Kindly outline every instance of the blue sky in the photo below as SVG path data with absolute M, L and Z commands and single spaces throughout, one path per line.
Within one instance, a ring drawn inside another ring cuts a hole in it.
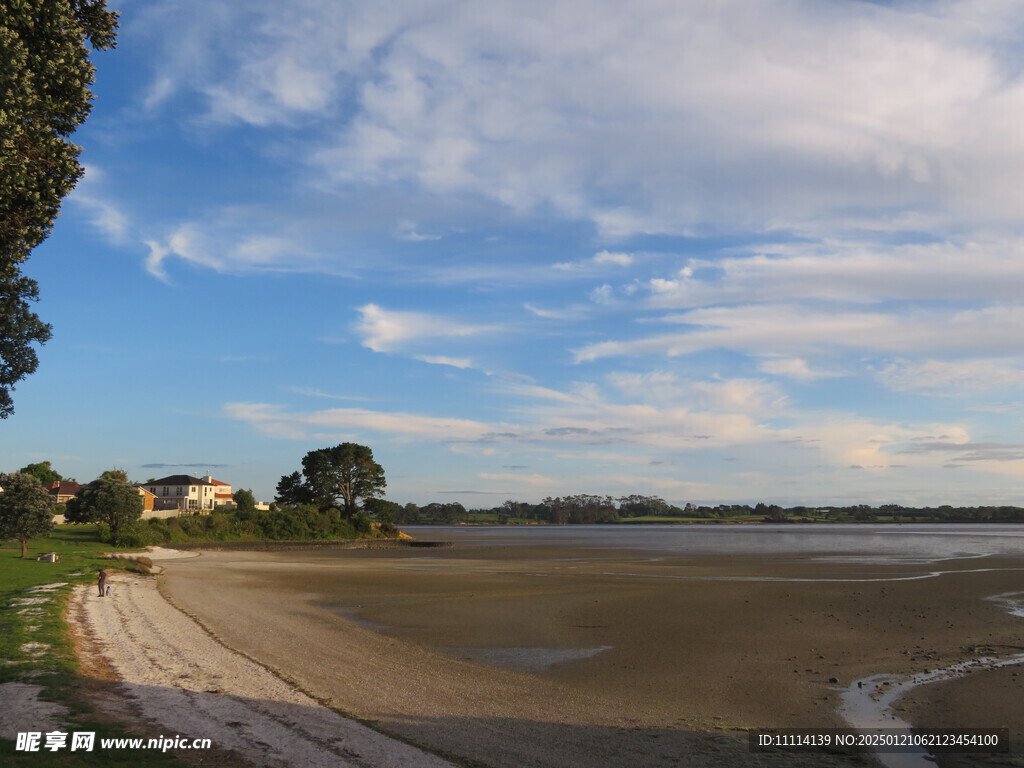
M 1020 503 L 1024 465 L 1024 225 L 1022 2 L 580 2 L 262 2 L 125 0 L 118 49 L 98 54 L 95 111 L 76 136 L 88 174 L 66 203 L 52 235 L 25 267 L 41 285 L 40 315 L 55 327 L 36 374 L 17 386 L 14 415 L 1 425 L 0 464 L 9 471 L 41 458 L 83 482 L 116 465 L 136 480 L 205 470 L 266 500 L 307 451 L 349 440 L 370 445 L 389 477 L 388 498 L 401 503 L 458 500 L 472 507 L 572 493 L 651 494 L 682 502 L 877 503 Z

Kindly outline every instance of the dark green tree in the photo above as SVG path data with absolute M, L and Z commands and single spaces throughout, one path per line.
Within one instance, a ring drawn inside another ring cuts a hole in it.
M 377 498 L 370 498 L 364 503 L 364 507 L 371 513 L 382 523 L 394 523 L 404 511 L 402 506 L 394 502 L 388 500 Z
M 0 486 L 3 490 L 0 494 L 0 540 L 18 540 L 21 544 L 21 557 L 26 558 L 28 541 L 32 538 L 49 532 L 53 526 L 53 498 L 43 487 L 40 481 L 32 475 L 22 473 L 0 474 Z
M 256 504 L 254 496 L 251 490 L 240 489 L 233 494 L 233 499 L 235 503 L 236 507 L 239 512 L 248 513 L 254 512 L 256 508 Z
M 107 11 L 105 0 L 5 0 L 0 3 L 0 419 L 13 413 L 12 391 L 16 383 L 36 370 L 39 361 L 32 345 L 45 343 L 51 336 L 51 327 L 30 310 L 30 303 L 39 299 L 37 282 L 23 275 L 20 267 L 32 250 L 49 235 L 63 199 L 73 188 L 83 173 L 78 160 L 80 149 L 68 138 L 87 117 L 91 108 L 94 68 L 89 59 L 89 51 L 114 47 L 118 14 Z
M 359 501 L 376 497 L 385 489 L 386 482 L 383 468 L 374 460 L 372 451 L 369 447 L 353 443 L 344 443 L 333 447 L 311 451 L 302 458 L 302 480 L 297 473 L 283 477 L 278 486 L 278 499 L 282 500 L 282 488 L 293 494 L 310 493 L 314 502 L 322 511 L 338 506 L 349 520 L 360 508 Z
M 306 485 L 301 473 L 297 471 L 287 475 L 283 476 L 277 485 L 275 501 L 283 505 L 294 506 L 313 503 L 313 495 L 311 491 Z
M 67 504 L 65 518 L 68 523 L 105 523 L 110 529 L 111 536 L 115 537 L 119 531 L 140 519 L 143 511 L 143 500 L 137 489 L 127 482 L 124 471 L 119 470 L 111 470 L 84 486 L 76 497 L 71 499 Z
M 58 481 L 62 481 L 64 479 L 61 474 L 52 469 L 51 462 L 47 461 L 32 463 L 18 470 L 20 473 L 32 475 L 38 479 L 41 483 L 46 484 Z

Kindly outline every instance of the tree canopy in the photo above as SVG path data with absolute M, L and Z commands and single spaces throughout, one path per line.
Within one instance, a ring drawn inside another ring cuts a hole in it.
M 251 490 L 244 489 L 240 489 L 233 494 L 233 498 L 237 510 L 241 512 L 253 512 L 256 508 L 255 498 Z
M 344 443 L 333 447 L 310 451 L 302 458 L 302 476 L 297 472 L 282 477 L 277 487 L 279 502 L 292 504 L 312 501 L 322 510 L 338 506 L 349 519 L 360 509 L 359 502 L 378 496 L 387 487 L 383 468 L 374 460 L 372 451 L 368 446 L 352 443 Z
M 63 476 L 52 468 L 50 461 L 41 461 L 43 462 L 31 463 L 17 471 L 21 473 L 32 475 L 38 479 L 41 483 L 46 484 L 64 480 Z
M 21 542 L 21 557 L 26 558 L 28 541 L 32 538 L 49 532 L 54 524 L 52 512 L 53 498 L 43 487 L 41 482 L 34 476 L 20 472 L 0 475 L 0 487 L 3 491 L 0 495 L 0 540 L 8 540 L 15 539 Z
M 30 303 L 38 299 L 38 283 L 22 274 L 20 267 L 35 247 L 49 235 L 63 198 L 72 190 L 84 171 L 78 161 L 80 148 L 68 139 L 91 111 L 94 68 L 89 59 L 90 49 L 114 48 L 118 14 L 106 10 L 106 0 L 23 0 L 0 3 L 0 210 L 0 419 L 13 413 L 13 385 L 36 370 L 39 361 L 32 344 L 44 344 L 51 336 L 51 327 L 30 310 Z
M 94 522 L 106 524 L 110 529 L 111 537 L 116 536 L 119 531 L 137 521 L 141 517 L 144 506 L 143 500 L 137 489 L 128 483 L 124 472 L 120 470 L 110 470 L 83 487 L 77 496 L 68 501 L 65 516 L 66 521 L 70 523 L 87 523 Z

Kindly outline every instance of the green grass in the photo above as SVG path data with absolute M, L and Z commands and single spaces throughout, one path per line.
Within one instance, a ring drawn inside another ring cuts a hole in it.
M 97 747 L 93 752 L 71 751 L 68 746 L 59 751 L 17 752 L 15 741 L 0 739 L 0 765 L 31 768 L 46 766 L 97 766 L 159 768 L 182 765 L 174 756 L 142 750 L 99 750 L 99 739 L 130 736 L 120 725 L 93 721 L 91 709 L 79 694 L 80 677 L 71 639 L 62 616 L 74 584 L 95 582 L 99 568 L 109 570 L 128 567 L 129 562 L 105 560 L 100 555 L 116 548 L 99 541 L 96 526 L 58 526 L 49 537 L 30 540 L 28 550 L 29 559 L 20 559 L 20 543 L 8 542 L 0 551 L 0 682 L 23 681 L 43 687 L 40 699 L 57 702 L 70 710 L 65 721 L 56 725 L 58 730 L 69 734 L 73 731 L 96 731 Z M 25 593 L 30 587 L 67 581 L 68 585 L 50 593 Z M 50 595 L 51 601 L 37 606 L 13 605 L 19 598 Z M 51 646 L 44 655 L 36 657 L 20 649 L 27 643 L 39 643 Z M 51 551 L 59 553 L 59 563 L 36 561 L 34 556 Z M 41 609 L 38 615 L 18 613 L 22 607 Z

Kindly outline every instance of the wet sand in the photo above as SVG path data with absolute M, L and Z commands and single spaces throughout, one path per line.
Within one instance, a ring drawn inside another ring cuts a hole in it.
M 1001 727 L 1008 728 L 1011 742 L 1011 754 L 976 755 L 966 754 L 936 754 L 936 763 L 942 768 L 969 768 L 973 766 L 1024 766 L 1024 665 L 994 669 L 981 669 L 959 680 L 918 687 L 901 701 L 902 715 L 913 722 L 928 723 L 940 728 L 984 728 Z M 1017 647 L 1024 653 L 1024 641 Z
M 461 546 L 455 549 L 370 552 L 203 553 L 201 558 L 172 565 L 162 579 L 163 593 L 227 644 L 263 662 L 331 706 L 430 749 L 490 766 L 758 765 L 797 765 L 793 756 L 751 755 L 739 733 L 746 728 L 839 726 L 837 688 L 869 674 L 918 672 L 973 657 L 978 646 L 995 655 L 1017 651 L 1023 621 L 984 597 L 1015 591 L 1024 583 L 1024 560 L 1008 558 L 963 559 L 912 565 L 866 565 L 837 559 L 763 555 L 662 557 L 605 550 Z M 805 764 L 859 764 L 859 758 L 818 757 Z M 978 695 L 1006 696 L 995 683 Z

